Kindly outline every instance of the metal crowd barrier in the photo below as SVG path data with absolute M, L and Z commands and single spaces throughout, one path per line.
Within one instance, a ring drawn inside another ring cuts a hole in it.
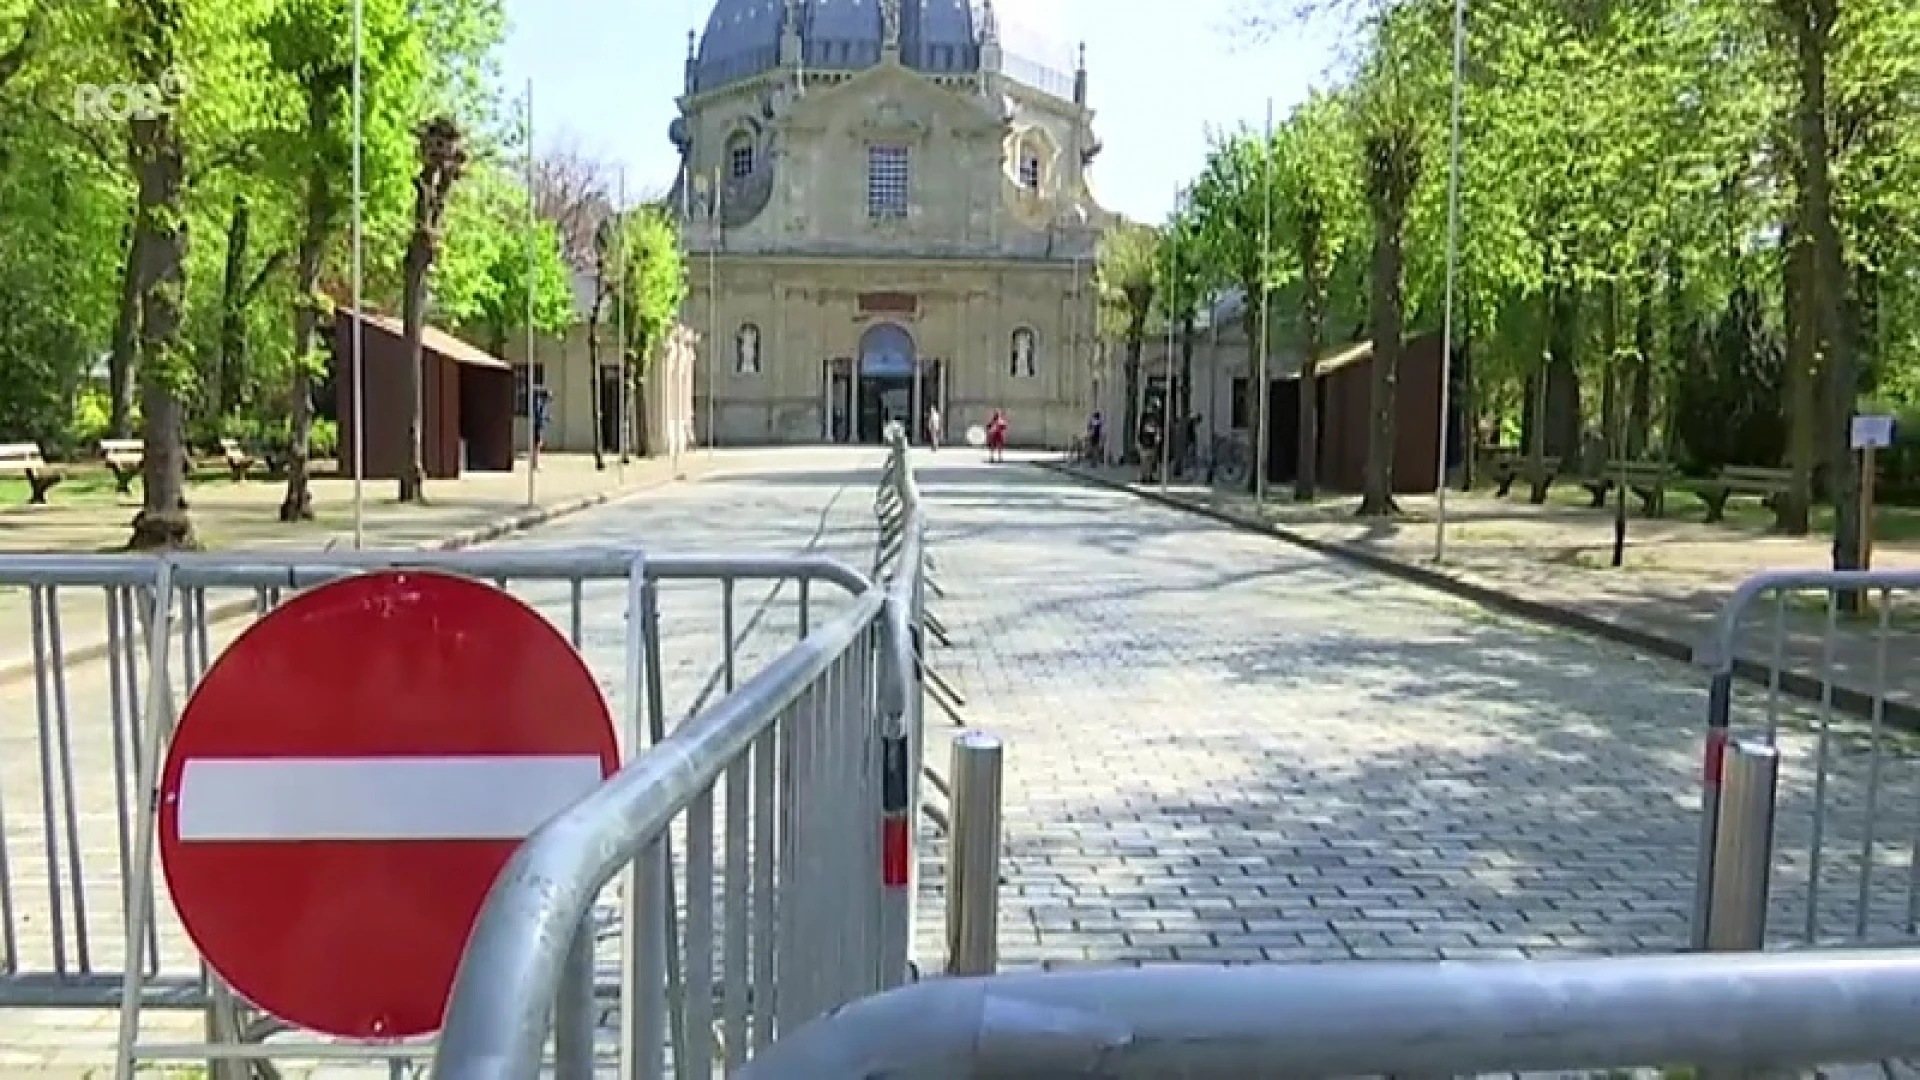
M 851 606 L 731 693 L 642 753 L 599 789 L 536 831 L 510 861 L 479 916 L 454 985 L 431 1074 L 443 1080 L 499 1080 L 540 1075 L 550 1033 L 555 1077 L 591 1077 L 597 1061 L 591 1012 L 591 974 L 581 946 L 595 897 L 624 870 L 630 924 L 641 927 L 629 947 L 618 1054 L 623 1076 L 711 1076 L 717 1064 L 734 1073 L 776 1040 L 848 1003 L 905 983 L 910 976 L 916 846 L 915 836 L 921 691 L 911 634 L 922 602 L 923 523 L 903 441 L 896 441 L 880 496 L 903 506 L 889 581 L 861 591 Z M 676 825 L 686 835 L 686 909 L 682 919 L 645 917 L 674 910 L 668 843 Z M 716 794 L 725 797 L 726 836 L 717 872 L 713 834 Z M 684 956 L 684 978 L 675 979 L 674 957 Z M 683 945 L 667 932 L 684 926 Z
M 24 589 L 31 613 L 32 675 L 0 687 L 0 712 L 23 723 L 4 732 L 14 745 L 0 826 L 0 1009 L 65 1007 L 119 1010 L 118 1055 L 123 1076 L 138 1062 L 173 1060 L 421 1058 L 428 1052 L 418 1043 L 378 1047 L 276 1042 L 286 1026 L 249 1012 L 209 976 L 158 891 L 153 862 L 153 793 L 168 734 L 186 697 L 229 639 L 291 592 L 373 569 L 417 568 L 457 573 L 513 589 L 563 630 L 608 691 L 627 760 L 688 726 L 681 718 L 762 667 L 761 683 L 793 671 L 792 641 L 819 641 L 876 615 L 880 603 L 868 577 L 826 557 L 650 557 L 637 550 L 489 550 L 452 554 L 391 553 L 218 556 L 0 556 L 0 586 Z M 860 787 L 877 782 L 856 756 L 839 753 L 876 714 L 876 687 L 889 660 L 878 633 L 854 633 L 782 715 L 795 734 L 781 743 L 778 763 L 762 744 L 738 770 L 824 793 L 829 802 L 801 804 L 786 820 L 785 844 L 854 826 Z M 739 836 L 749 820 L 764 831 L 774 818 L 740 811 L 744 797 L 763 808 L 777 789 L 739 783 L 726 796 L 726 953 L 738 951 L 747 901 L 756 926 L 768 926 L 774 892 L 803 899 L 865 856 L 791 863 L 775 883 L 771 859 L 749 853 Z M 628 962 L 663 963 L 635 928 L 655 923 L 667 937 L 712 935 L 702 913 L 711 888 L 684 896 L 685 926 L 641 916 L 630 889 L 624 912 L 596 909 L 584 944 L 626 942 Z M 797 582 L 789 603 L 751 613 L 762 633 L 740 634 L 737 586 L 758 581 Z M 677 846 L 686 881 L 705 879 L 715 853 L 696 808 Z M 584 1012 L 618 996 L 624 963 L 597 964 L 583 945 Z M 786 1017 L 811 1015 L 810 991 L 831 1005 L 864 980 L 819 986 L 798 980 Z M 144 1027 L 143 1012 L 205 1010 L 205 1038 L 162 1020 L 163 1037 Z M 747 965 L 735 963 L 722 996 L 730 1017 L 739 1009 Z M 715 981 L 689 948 L 685 972 L 675 956 L 671 980 Z M 843 942 L 819 967 L 858 954 L 858 942 Z M 812 842 L 836 858 L 845 846 Z M 820 596 L 822 582 L 845 596 Z
M 1920 571 L 1824 572 L 1761 573 L 1743 582 L 1722 608 L 1698 656 L 1711 674 L 1702 774 L 1702 822 L 1693 926 L 1695 948 L 1920 943 L 1920 768 L 1912 736 L 1920 724 Z
M 1500 1073 L 1670 1067 L 1757 1070 L 1891 1059 L 1920 1054 L 1920 950 L 1837 950 L 1517 962 L 1364 963 L 1220 967 L 1198 965 L 998 975 L 990 978 L 930 980 L 861 1001 L 778 1042 L 736 1074 L 736 1080 L 846 1080 L 853 1077 L 911 1077 L 915 1080 L 1026 1080 L 1033 1077 L 1179 1077 L 1183 1080 L 1311 1079 L 1370 1076 L 1452 1076 Z

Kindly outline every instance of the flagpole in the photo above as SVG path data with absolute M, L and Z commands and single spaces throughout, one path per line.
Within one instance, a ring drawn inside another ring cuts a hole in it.
M 616 191 L 616 205 L 610 218 L 614 228 L 615 253 L 618 260 L 618 274 L 616 280 L 616 354 L 617 390 L 616 399 L 619 412 L 617 419 L 618 461 L 618 482 L 624 487 L 625 471 L 631 444 L 629 386 L 625 316 L 627 269 L 624 169 L 623 163 L 617 172 Z
M 1167 321 L 1167 337 L 1164 369 L 1165 375 L 1162 407 L 1163 419 L 1159 449 L 1161 460 L 1159 464 L 1160 486 L 1163 495 L 1168 489 L 1173 456 L 1174 436 L 1172 426 L 1172 406 L 1174 394 L 1174 353 L 1175 345 L 1177 254 L 1179 218 L 1183 193 L 1180 187 L 1176 185 L 1173 213 L 1168 225 L 1168 241 L 1166 245 L 1167 271 L 1164 304 Z
M 1258 430 L 1252 465 L 1256 509 L 1263 507 L 1266 496 L 1268 447 L 1270 443 L 1270 419 L 1269 355 L 1270 347 L 1268 254 L 1271 242 L 1272 218 L 1273 101 L 1270 97 L 1267 102 L 1262 164 L 1262 182 L 1263 220 L 1258 264 L 1260 268 L 1258 328 L 1259 333 L 1256 387 Z
M 353 0 L 351 15 L 352 60 L 351 85 L 352 109 L 350 263 L 352 320 L 350 345 L 353 395 L 351 403 L 353 436 L 352 455 L 352 543 L 355 550 L 363 549 L 365 543 L 364 486 L 366 434 L 363 289 L 363 155 L 362 151 L 363 73 L 363 0 Z
M 526 155 L 527 213 L 525 287 L 528 450 L 527 504 L 529 508 L 537 506 L 537 473 L 539 461 L 538 402 L 539 388 L 536 383 L 534 311 L 535 307 L 534 290 L 537 216 L 534 169 L 533 84 L 529 78 L 526 88 Z
M 709 347 L 707 353 L 708 412 L 707 421 L 707 448 L 710 459 L 715 451 L 718 389 L 717 382 L 718 366 L 717 359 L 720 347 L 717 299 L 717 252 L 722 225 L 723 175 L 717 165 L 712 172 L 712 199 L 709 205 L 710 223 L 707 248 L 709 319 Z
M 1453 64 L 1450 110 L 1450 159 L 1448 179 L 1447 226 L 1442 355 L 1440 368 L 1438 461 L 1436 467 L 1436 503 L 1434 557 L 1436 563 L 1444 561 L 1447 520 L 1448 461 L 1454 328 L 1459 252 L 1463 74 L 1465 46 L 1465 0 L 1453 0 Z M 1463 441 L 1463 452 L 1470 453 L 1472 448 Z

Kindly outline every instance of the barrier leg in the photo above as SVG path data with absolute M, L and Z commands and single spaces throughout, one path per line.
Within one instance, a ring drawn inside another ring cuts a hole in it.
M 949 975 L 966 976 L 992 974 L 997 966 L 997 925 L 1002 825 L 1003 743 L 989 734 L 969 731 L 957 735 L 953 741 L 951 775 L 951 829 L 948 848 L 946 929 L 948 950 L 946 970 Z
M 1760 744 L 1740 743 L 1727 747 L 1722 792 L 1716 825 L 1707 931 L 1707 947 L 1713 951 L 1757 951 L 1764 947 L 1773 845 L 1773 830 L 1779 755 L 1777 749 Z
M 595 1073 L 595 1039 L 597 1019 L 595 993 L 594 934 L 590 917 L 575 930 L 554 1012 L 554 1080 L 591 1080 Z

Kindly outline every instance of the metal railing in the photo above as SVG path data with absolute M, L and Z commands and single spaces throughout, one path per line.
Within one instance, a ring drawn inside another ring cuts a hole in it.
M 631 867 L 625 896 L 636 935 L 626 971 L 620 1050 L 624 1076 L 664 1076 L 708 1076 L 718 1064 L 733 1072 L 776 1039 L 839 1007 L 906 981 L 910 968 L 918 769 L 920 685 L 912 636 L 922 602 L 923 520 L 902 441 L 896 441 L 878 500 L 905 507 L 897 537 L 880 541 L 890 580 L 860 593 L 850 608 L 634 760 L 599 789 L 536 831 L 515 854 L 479 916 L 453 988 L 432 1071 L 444 1080 L 499 1080 L 538 1075 L 551 1028 L 556 1077 L 587 1077 L 595 1070 L 589 971 L 578 944 L 595 896 Z M 687 910 L 679 920 L 645 915 L 673 911 L 668 846 L 675 826 L 685 834 Z M 713 840 L 716 793 L 724 793 L 726 837 L 718 868 Z M 678 944 L 660 930 L 682 926 Z M 676 979 L 673 958 L 683 956 L 684 976 Z
M 790 1024 L 855 992 L 888 984 L 832 972 L 861 962 L 857 947 L 796 940 L 784 963 L 801 972 L 817 957 L 828 982 L 797 975 L 776 1017 L 771 996 L 755 1000 L 751 974 L 768 961 L 732 964 L 741 936 L 764 935 L 791 881 L 765 875 L 779 863 L 756 854 L 839 827 L 870 834 L 870 819 L 852 822 L 853 805 L 803 804 L 767 842 L 785 782 L 831 792 L 866 784 L 878 799 L 876 773 L 840 747 L 854 744 L 857 716 L 874 720 L 892 654 L 876 612 L 883 602 L 868 576 L 827 556 L 652 556 L 637 549 L 545 550 L 507 548 L 451 553 L 392 552 L 145 556 L 0 555 L 0 590 L 15 591 L 31 629 L 0 658 L 0 709 L 9 746 L 0 807 L 0 1025 L 45 1008 L 119 1010 L 118 1073 L 158 1060 L 206 1059 L 214 1076 L 272 1075 L 267 1059 L 423 1061 L 432 1049 L 420 1040 L 384 1045 L 320 1043 L 246 1007 L 210 975 L 155 881 L 152 809 L 158 769 L 184 703 L 229 642 L 295 591 L 382 568 L 442 571 L 492 582 L 517 595 L 561 629 L 608 695 L 625 761 L 660 743 L 748 679 L 793 671 L 792 647 L 865 615 L 873 629 L 853 636 L 774 726 L 795 729 L 772 759 L 757 745 L 734 772 L 747 774 L 706 811 L 722 837 L 701 843 L 697 807 L 659 845 L 669 862 L 665 907 L 650 905 L 643 923 L 635 891 L 595 898 L 574 956 L 573 1018 L 640 1012 L 668 999 L 674 1026 L 701 1021 L 702 995 L 683 995 L 678 987 L 710 980 L 716 1033 L 702 1042 L 736 1058 L 743 999 L 752 1025 Z M 657 960 L 641 943 L 663 937 L 666 993 L 621 995 L 635 959 Z M 830 876 L 878 859 L 812 839 Z M 710 969 L 679 939 L 702 932 L 719 944 Z M 60 1053 L 111 1052 L 83 1036 L 99 1027 L 65 1024 L 78 1035 Z M 812 858 L 792 861 L 790 875 L 820 871 Z M 705 894 L 684 886 L 714 877 Z M 755 815 L 772 798 L 775 813 Z
M 1742 583 L 1721 610 L 1697 656 L 1711 676 L 1702 770 L 1702 814 L 1692 944 L 1703 949 L 1714 939 L 1805 945 L 1913 943 L 1920 938 L 1920 764 L 1914 739 L 1920 708 L 1920 571 L 1837 572 L 1797 571 L 1760 573 Z
M 1180 1077 L 1184 1080 L 1310 1079 L 1378 1075 L 1427 1076 L 1692 1065 L 1703 1068 L 1761 1069 L 1868 1061 L 1920 1054 L 1920 950 L 1837 950 L 1788 954 L 1738 953 L 1533 962 L 1377 963 L 1238 967 L 1182 966 L 1000 975 L 988 978 L 931 980 L 864 1000 L 783 1039 L 736 1074 L 737 1080 L 845 1080 L 850 1077 L 911 1077 L 915 1080 L 1025 1080 L 1030 1077 Z

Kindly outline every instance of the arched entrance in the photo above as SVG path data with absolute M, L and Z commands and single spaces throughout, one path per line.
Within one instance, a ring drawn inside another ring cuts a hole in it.
M 906 424 L 916 411 L 915 377 L 918 366 L 915 342 L 909 332 L 895 323 L 876 323 L 864 332 L 859 343 L 857 373 L 856 442 L 880 443 L 887 424 L 894 419 Z

